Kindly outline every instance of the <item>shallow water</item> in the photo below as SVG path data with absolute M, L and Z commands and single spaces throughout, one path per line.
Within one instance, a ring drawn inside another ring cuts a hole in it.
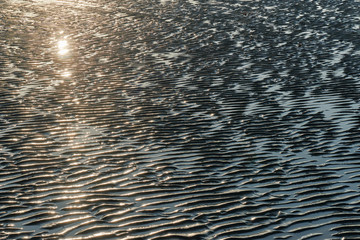
M 0 6 L 0 239 L 208 239 L 360 239 L 360 113 L 360 2 L 355 0 L 224 1 L 168 0 L 153 1 L 77 0 L 2 0 Z

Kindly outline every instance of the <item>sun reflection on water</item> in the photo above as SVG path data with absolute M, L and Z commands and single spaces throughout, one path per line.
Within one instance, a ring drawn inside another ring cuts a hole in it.
M 64 56 L 68 54 L 70 51 L 68 47 L 68 45 L 69 45 L 67 40 L 59 40 L 57 44 L 58 49 L 58 53 L 60 56 Z
M 62 77 L 66 78 L 71 77 L 72 73 L 70 71 L 66 70 L 64 70 L 61 74 Z
M 53 39 L 54 52 L 57 56 L 57 60 L 58 66 L 57 76 L 59 76 L 62 78 L 69 79 L 73 76 L 74 64 L 73 60 L 74 56 L 72 51 L 72 47 L 73 47 L 69 40 L 69 36 L 64 33 L 64 31 L 59 31 Z
M 68 43 L 66 40 L 62 40 L 58 41 L 59 54 L 66 54 L 69 50 L 67 49 Z

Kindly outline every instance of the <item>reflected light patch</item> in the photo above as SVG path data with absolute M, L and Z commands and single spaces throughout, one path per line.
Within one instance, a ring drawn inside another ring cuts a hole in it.
M 68 46 L 68 42 L 65 40 L 60 40 L 58 43 L 58 47 L 59 49 L 63 49 L 67 47 Z
M 73 101 L 75 104 L 80 104 L 80 102 L 78 98 L 74 98 Z
M 61 73 L 61 76 L 66 78 L 71 77 L 72 73 L 69 71 L 65 71 Z
M 68 52 L 69 54 L 68 43 L 66 40 L 60 40 L 60 42 L 59 40 L 57 44 L 58 48 L 58 54 L 64 56 L 62 55 L 66 55 Z

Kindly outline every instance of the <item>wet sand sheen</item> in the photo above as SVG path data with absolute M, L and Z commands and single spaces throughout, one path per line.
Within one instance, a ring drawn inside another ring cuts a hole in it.
M 107 0 L 75 1 L 36 1 L 6 0 L 0 4 L 0 179 L 0 239 L 210 239 L 360 239 L 359 150 L 359 103 L 360 57 L 358 1 L 234 1 L 135 1 L 127 2 Z

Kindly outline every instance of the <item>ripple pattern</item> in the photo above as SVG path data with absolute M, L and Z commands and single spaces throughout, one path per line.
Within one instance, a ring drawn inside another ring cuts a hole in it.
M 103 0 L 31 0 L 4 0 L 0 5 L 0 239 L 73 239 L 181 240 L 284 239 L 360 239 L 360 43 L 359 0 L 282 1 L 274 0 L 141 0 L 125 1 Z

